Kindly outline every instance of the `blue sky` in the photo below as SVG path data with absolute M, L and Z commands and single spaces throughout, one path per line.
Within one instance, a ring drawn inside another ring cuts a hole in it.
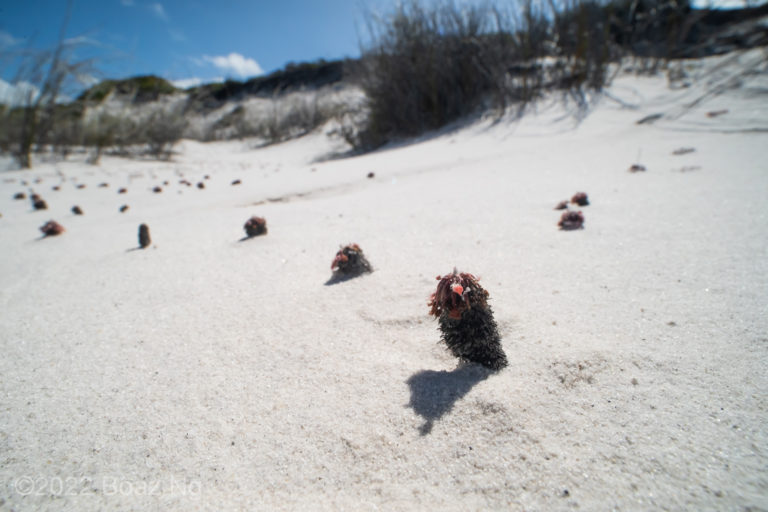
M 73 0 L 66 36 L 71 41 L 76 41 L 76 59 L 94 57 L 97 74 L 85 76 L 87 82 L 105 78 L 122 78 L 144 74 L 155 74 L 184 87 L 228 78 L 245 79 L 281 68 L 289 61 L 298 62 L 359 56 L 359 34 L 365 35 L 364 14 L 369 11 L 392 12 L 397 0 Z M 67 0 L 0 0 L 0 57 L 10 55 L 31 48 L 51 47 L 56 43 L 67 9 Z M 14 59 L 0 58 L 0 96 L 17 74 Z M 703 2 L 743 4 L 743 0 L 697 0 Z M 454 0 L 458 3 L 478 3 L 483 0 Z
M 243 79 L 278 69 L 291 61 L 298 62 L 359 56 L 359 32 L 365 10 L 394 5 L 394 0 L 185 0 L 73 0 L 66 36 L 80 41 L 76 50 L 78 58 L 95 56 L 100 78 L 121 78 L 143 74 L 155 74 L 183 84 L 212 81 L 228 78 Z M 0 0 L 0 50 L 49 47 L 56 43 L 67 9 L 66 0 Z M 13 64 L 6 59 L 0 71 L 0 78 L 11 81 L 15 72 Z

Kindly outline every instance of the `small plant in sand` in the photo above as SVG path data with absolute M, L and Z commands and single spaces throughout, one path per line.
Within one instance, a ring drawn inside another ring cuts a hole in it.
M 14 193 L 13 199 L 16 200 L 22 200 L 26 199 L 26 194 L 23 192 L 19 192 L 15 194 Z
M 155 193 L 162 193 L 162 187 L 158 186 L 156 186 L 151 190 Z
M 37 210 L 46 210 L 47 208 L 47 203 L 37 194 L 32 194 L 30 197 L 34 209 Z
M 579 206 L 586 206 L 590 204 L 588 198 L 587 194 L 583 192 L 576 192 L 571 199 L 571 203 L 576 204 Z
M 149 229 L 147 225 L 142 223 L 139 227 L 138 236 L 139 243 L 139 247 L 143 249 L 147 247 L 151 244 L 151 237 L 150 239 Z
M 204 189 L 205 187 L 205 186 L 204 182 L 198 182 L 197 184 L 197 188 L 200 189 Z
M 118 189 L 118 194 L 123 194 L 127 193 L 127 188 L 121 187 L 123 188 Z
M 432 294 L 429 302 L 430 314 L 438 319 L 442 339 L 452 354 L 463 361 L 479 363 L 492 370 L 500 370 L 508 365 L 508 361 L 501 345 L 500 336 L 492 311 L 488 303 L 488 292 L 480 286 L 476 277 L 468 273 L 459 273 L 455 268 L 451 274 L 436 277 L 439 282 L 436 291 Z
M 374 270 L 358 244 L 350 244 L 340 248 L 333 259 L 331 267 L 334 277 L 343 279 L 358 276 L 364 273 L 369 273 Z
M 581 211 L 565 211 L 562 215 L 558 223 L 561 230 L 574 230 L 579 229 L 583 227 L 584 217 Z
M 645 172 L 647 168 L 643 165 L 639 164 L 634 164 L 630 166 L 629 171 L 630 172 L 634 173 L 639 172 Z
M 239 185 L 241 184 L 241 180 L 240 179 L 236 179 L 231 182 L 231 185 L 236 186 L 234 185 Z
M 73 214 L 78 215 L 83 215 L 83 211 L 82 210 L 79 206 L 75 205 L 76 206 L 73 206 L 71 210 Z
M 561 201 L 556 205 L 554 209 L 557 210 L 563 210 L 568 208 L 568 201 L 566 200 L 562 200 L 564 201 Z
M 266 221 L 263 217 L 252 216 L 245 224 L 244 227 L 247 237 L 251 238 L 256 236 L 263 235 L 268 233 Z
M 125 213 L 129 208 L 129 206 L 127 205 L 122 205 L 119 210 L 121 213 Z
M 64 227 L 59 224 L 53 220 L 52 219 L 39 228 L 42 233 L 43 233 L 44 237 L 53 236 L 57 236 L 61 234 L 65 231 Z

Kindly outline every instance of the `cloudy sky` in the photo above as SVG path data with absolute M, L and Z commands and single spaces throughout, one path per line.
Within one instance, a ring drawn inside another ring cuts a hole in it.
M 362 28 L 363 14 L 369 9 L 385 8 L 396 4 L 393 0 L 73 0 L 66 36 L 79 59 L 93 57 L 101 78 L 121 78 L 143 74 L 156 74 L 183 86 L 229 78 L 245 79 L 281 68 L 285 63 L 359 56 L 358 29 Z M 0 78 L 10 83 L 17 72 L 16 64 L 8 57 L 31 48 L 50 47 L 57 42 L 67 11 L 67 2 L 63 0 L 17 0 L 0 2 L 0 55 L 7 55 L 0 62 Z
M 96 72 L 90 70 L 82 76 L 84 84 L 100 79 L 152 74 L 168 79 L 181 88 L 228 78 L 245 79 L 282 68 L 286 63 L 359 56 L 359 35 L 365 35 L 365 12 L 391 12 L 398 0 L 71 0 L 71 9 L 64 37 L 77 60 L 93 58 Z M 57 41 L 68 12 L 66 0 L 3 0 L 0 4 L 0 94 L 9 91 L 8 83 L 18 76 L 19 54 L 34 48 L 51 48 Z M 706 3 L 743 5 L 744 0 L 695 0 Z M 457 3 L 479 3 L 483 0 L 453 0 Z

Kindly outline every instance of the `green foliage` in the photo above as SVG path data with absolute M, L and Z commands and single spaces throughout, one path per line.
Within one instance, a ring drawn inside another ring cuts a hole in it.
M 143 76 L 137 76 L 122 80 L 105 80 L 85 91 L 78 98 L 78 100 L 91 102 L 100 103 L 110 94 L 114 91 L 118 94 L 133 96 L 135 102 L 144 102 L 156 100 L 163 95 L 172 94 L 178 91 L 175 87 L 166 80 L 153 75 L 147 75 Z

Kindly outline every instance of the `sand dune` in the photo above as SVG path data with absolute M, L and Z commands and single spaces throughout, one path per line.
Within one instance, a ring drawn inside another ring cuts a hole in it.
M 542 101 L 522 118 L 484 119 L 355 158 L 325 159 L 345 146 L 321 133 L 256 151 L 243 142 L 183 143 L 172 163 L 103 158 L 98 168 L 80 162 L 40 163 L 31 171 L 4 172 L 0 184 L 0 307 L 0 482 L 0 508 L 18 510 L 272 510 L 277 509 L 512 510 L 723 510 L 768 508 L 766 401 L 768 349 L 767 69 L 756 51 L 689 63 L 690 87 L 670 89 L 665 77 L 619 76 L 606 94 L 582 109 L 557 97 Z M 459 363 L 439 344 L 439 332 L 426 304 L 439 276 L 455 267 L 477 275 L 488 292 L 510 366 L 498 373 Z M 331 263 L 341 244 L 360 243 L 375 272 L 328 286 Z M 589 194 L 582 229 L 561 232 L 555 205 L 582 190 Z M 268 220 L 269 233 L 243 241 L 243 223 L 255 214 Z M 48 210 L 33 211 L 29 200 L 13 200 L 13 194 L 33 190 L 46 199 Z M 39 227 L 52 218 L 67 229 L 62 235 L 41 239 Z M 138 251 L 138 225 L 150 227 L 152 245 Z M 636 122 L 656 112 L 663 115 L 649 124 Z M 643 164 L 646 172 L 628 173 L 631 164 Z

